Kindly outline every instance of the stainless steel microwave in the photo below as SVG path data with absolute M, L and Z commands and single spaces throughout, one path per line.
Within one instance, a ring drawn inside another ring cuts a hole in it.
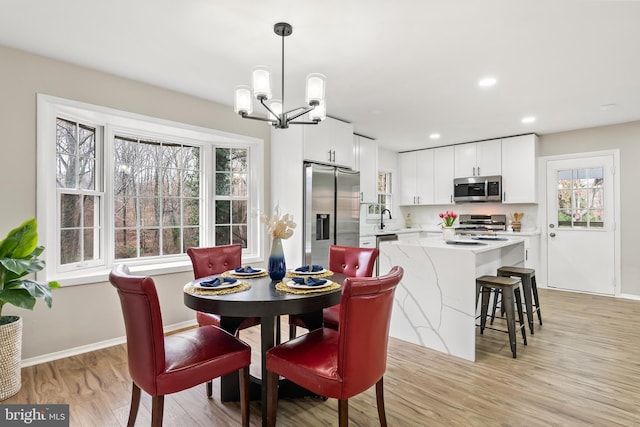
M 478 177 L 458 178 L 454 179 L 454 202 L 477 202 L 502 201 L 502 180 L 501 176 L 485 176 L 483 177 Z

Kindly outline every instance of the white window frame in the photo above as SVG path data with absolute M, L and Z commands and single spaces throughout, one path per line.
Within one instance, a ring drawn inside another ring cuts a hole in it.
M 376 220 L 380 218 L 380 213 L 383 209 L 387 208 L 391 210 L 393 201 L 393 177 L 394 173 L 391 171 L 384 171 L 382 170 L 377 172 L 376 177 L 376 195 L 378 203 L 375 203 L 367 205 L 366 215 L 368 220 Z M 387 175 L 387 179 L 390 181 L 387 188 L 388 192 L 380 192 L 378 186 L 378 176 L 381 174 Z M 381 194 L 382 195 L 387 196 L 388 206 L 383 204 L 379 203 Z
M 200 246 L 213 245 L 214 216 L 213 201 L 215 197 L 214 170 L 214 148 L 249 148 L 249 175 L 248 246 L 243 252 L 243 263 L 263 262 L 264 233 L 260 232 L 259 212 L 264 211 L 264 186 L 263 181 L 264 143 L 262 139 L 215 130 L 94 105 L 42 94 L 37 94 L 37 218 L 40 244 L 46 248 L 42 256 L 48 266 L 37 276 L 42 280 L 56 280 L 65 286 L 102 282 L 107 281 L 113 262 L 113 220 L 107 216 L 113 214 L 113 192 L 110 186 L 113 181 L 111 161 L 105 163 L 104 159 L 113 159 L 113 148 L 110 142 L 117 133 L 134 133 L 138 136 L 160 137 L 200 146 L 202 150 L 201 163 Z M 103 219 L 103 244 L 101 248 L 102 261 L 91 266 L 63 271 L 58 268 L 59 243 L 57 239 L 58 227 L 57 203 L 56 172 L 56 148 L 55 133 L 57 116 L 93 125 L 102 130 L 103 152 L 96 156 L 103 159 L 99 169 L 105 172 L 95 180 L 105 179 L 104 196 L 100 214 Z M 192 270 L 191 262 L 186 254 L 123 261 L 137 274 L 165 274 Z

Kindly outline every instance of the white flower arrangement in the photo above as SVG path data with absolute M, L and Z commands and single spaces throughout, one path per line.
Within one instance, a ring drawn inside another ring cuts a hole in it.
M 287 213 L 281 216 L 279 205 L 277 205 L 273 216 L 269 217 L 265 214 L 260 215 L 260 221 L 267 225 L 268 232 L 273 238 L 286 239 L 290 238 L 293 234 L 296 224 L 293 220 L 293 216 Z

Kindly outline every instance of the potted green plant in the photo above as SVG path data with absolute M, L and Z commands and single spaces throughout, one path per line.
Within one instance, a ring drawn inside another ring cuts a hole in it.
M 32 310 L 38 298 L 42 298 L 49 308 L 52 303 L 51 289 L 59 287 L 59 283 L 54 281 L 48 282 L 34 280 L 33 273 L 42 270 L 45 262 L 37 257 L 44 251 L 44 247 L 38 245 L 37 224 L 35 218 L 31 218 L 8 233 L 4 240 L 0 241 L 0 401 L 5 399 L 17 393 L 21 386 L 20 364 L 21 360 L 22 320 L 19 316 L 11 315 L 6 316 L 2 315 L 2 310 L 5 304 L 10 304 L 20 308 Z

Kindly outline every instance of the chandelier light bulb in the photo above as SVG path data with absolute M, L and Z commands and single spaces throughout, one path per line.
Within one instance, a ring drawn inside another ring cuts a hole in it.
M 274 99 L 270 102 L 269 107 L 273 112 L 275 114 L 269 113 L 269 118 L 272 120 L 279 120 L 280 116 L 282 113 L 282 104 L 281 100 L 277 99 Z
M 258 100 L 263 99 L 270 99 L 272 95 L 272 90 L 271 77 L 270 70 L 266 67 L 262 66 L 254 67 L 252 78 L 253 76 L 253 91 L 254 95 Z
M 249 87 L 243 85 L 236 88 L 234 106 L 234 111 L 238 114 L 243 114 L 250 115 L 253 111 L 253 106 L 252 102 L 251 91 Z
M 310 120 L 315 121 L 321 121 L 325 119 L 326 117 L 326 101 L 323 100 L 312 110 L 308 113 L 309 115 Z
M 325 85 L 326 79 L 324 75 L 317 73 L 312 73 L 307 76 L 306 93 L 306 101 L 308 105 L 315 105 L 319 104 L 324 101 L 325 95 Z

